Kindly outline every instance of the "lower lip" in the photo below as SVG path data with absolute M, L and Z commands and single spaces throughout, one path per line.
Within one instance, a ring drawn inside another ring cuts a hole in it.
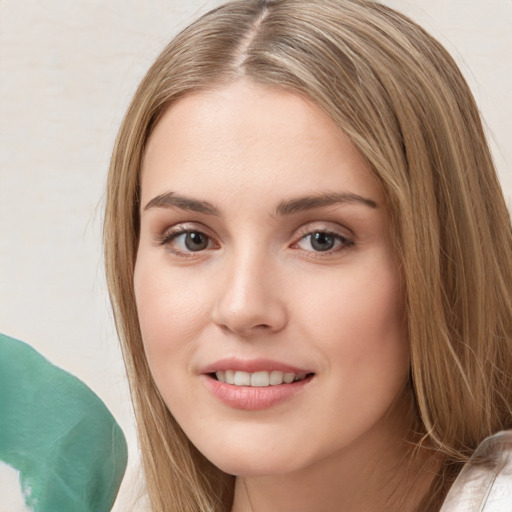
M 203 375 L 205 384 L 212 394 L 225 404 L 235 409 L 248 410 L 261 410 L 266 409 L 285 401 L 293 397 L 302 391 L 309 384 L 313 377 L 311 376 L 299 381 L 289 384 L 261 387 L 239 386 L 229 384 L 221 382 L 208 375 Z

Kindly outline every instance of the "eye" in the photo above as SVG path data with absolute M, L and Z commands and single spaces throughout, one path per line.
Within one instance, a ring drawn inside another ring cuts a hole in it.
M 208 236 L 198 231 L 190 231 L 178 235 L 173 238 L 174 243 L 182 250 L 186 250 L 194 252 L 199 251 L 205 250 L 210 245 L 210 240 Z
M 317 231 L 311 232 L 301 238 L 295 245 L 299 248 L 307 251 L 322 252 L 333 252 L 349 246 L 353 244 L 353 242 L 339 234 L 326 231 L 319 230 Z
M 211 237 L 201 231 L 192 229 L 187 229 L 180 227 L 178 227 L 169 231 L 160 239 L 159 243 L 168 247 L 170 251 L 178 255 L 204 251 L 210 249 L 215 245 Z

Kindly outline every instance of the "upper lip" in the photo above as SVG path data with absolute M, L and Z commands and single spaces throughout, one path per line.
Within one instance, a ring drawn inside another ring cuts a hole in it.
M 250 373 L 261 371 L 281 371 L 287 373 L 301 374 L 302 373 L 314 373 L 305 368 L 301 368 L 273 360 L 260 358 L 246 360 L 235 358 L 225 358 L 210 364 L 201 369 L 201 373 L 208 374 L 220 371 L 234 370 L 237 371 L 244 371 Z

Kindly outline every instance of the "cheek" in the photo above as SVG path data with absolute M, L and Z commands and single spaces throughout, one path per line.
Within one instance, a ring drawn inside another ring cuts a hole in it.
M 398 273 L 392 266 L 381 268 L 373 270 L 367 268 L 349 273 L 343 273 L 337 280 L 328 275 L 323 281 L 317 277 L 305 286 L 310 292 L 304 299 L 297 302 L 300 316 L 309 319 L 308 324 L 312 330 L 322 334 L 325 339 L 331 340 L 335 347 L 339 344 L 335 341 L 342 338 L 355 347 L 361 347 L 361 351 L 369 344 L 376 344 L 375 349 L 384 349 L 387 342 L 405 338 L 405 317 L 404 294 L 401 288 Z
M 337 395 L 342 394 L 344 399 L 353 402 L 363 398 L 385 402 L 392 398 L 402 387 L 408 378 L 409 358 L 408 338 L 405 317 L 404 296 L 399 277 L 393 264 L 388 267 L 382 265 L 375 272 L 367 268 L 349 275 L 341 276 L 336 287 L 332 287 L 332 281 L 324 283 L 315 295 L 321 290 L 323 299 L 319 301 L 310 300 L 304 301 L 301 316 L 308 321 L 301 323 L 308 339 L 315 339 L 325 358 L 325 367 L 338 389 Z
M 147 260 L 139 258 L 135 270 L 134 285 L 138 315 L 145 355 L 155 384 L 168 408 L 177 416 L 182 418 L 188 416 L 191 403 L 196 403 L 195 389 L 185 384 L 191 372 L 190 362 L 205 323 L 199 320 L 205 317 L 204 297 L 201 301 L 200 290 L 186 282 L 181 282 L 179 275 L 170 271 L 167 265 L 159 265 L 154 261 L 148 264 Z
M 316 340 L 324 358 L 325 371 L 321 377 L 326 386 L 324 400 L 316 413 L 320 419 L 326 410 L 330 410 L 329 427 L 318 424 L 317 429 L 324 429 L 326 439 L 340 438 L 342 444 L 348 439 L 355 439 L 373 425 L 379 424 L 380 420 L 400 396 L 408 380 L 409 370 L 409 350 L 404 310 L 404 297 L 399 278 L 393 266 L 373 271 L 366 269 L 360 273 L 356 272 L 347 277 L 340 277 L 338 286 L 333 289 L 332 282 L 324 285 L 324 298 L 321 302 L 309 301 L 302 314 L 310 319 L 303 325 L 308 331 L 307 337 Z
M 169 269 L 155 262 L 150 263 L 142 257 L 137 260 L 134 278 L 134 287 L 139 321 L 146 355 L 153 374 L 157 383 L 160 375 L 165 376 L 172 364 L 178 367 L 183 364 L 185 356 L 191 349 L 194 341 L 197 337 L 202 324 L 199 319 L 204 316 L 204 303 L 200 299 L 200 290 L 181 282 Z

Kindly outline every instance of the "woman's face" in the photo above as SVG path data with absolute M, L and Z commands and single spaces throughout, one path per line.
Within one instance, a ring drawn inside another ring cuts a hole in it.
M 390 413 L 404 389 L 408 374 L 408 353 L 400 275 L 389 239 L 389 222 L 384 197 L 361 155 L 319 108 L 291 91 L 238 81 L 222 88 L 189 94 L 172 106 L 164 115 L 149 140 L 142 171 L 141 228 L 134 284 L 145 351 L 156 384 L 172 414 L 199 451 L 227 473 L 249 475 L 283 474 L 331 461 L 346 461 L 377 453 L 405 431 Z

